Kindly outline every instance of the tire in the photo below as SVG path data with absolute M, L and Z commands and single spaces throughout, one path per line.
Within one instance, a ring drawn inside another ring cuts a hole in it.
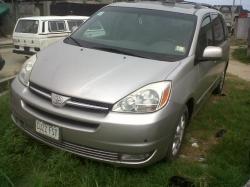
M 189 120 L 189 114 L 187 106 L 185 106 L 185 107 L 181 115 L 180 115 L 178 123 L 175 129 L 174 133 L 172 137 L 171 143 L 169 144 L 166 159 L 169 161 L 173 160 L 178 157 L 178 156 L 182 143 L 185 132 L 185 130 L 188 124 Z
M 226 73 L 228 64 L 227 64 L 220 78 L 220 81 L 216 88 L 214 89 L 213 94 L 218 95 L 222 94 L 224 86 Z

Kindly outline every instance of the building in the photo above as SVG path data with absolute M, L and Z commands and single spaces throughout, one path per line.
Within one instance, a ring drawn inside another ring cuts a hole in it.
M 234 35 L 236 39 L 247 39 L 248 35 L 248 30 L 250 26 L 250 13 L 248 10 L 244 10 L 242 6 L 240 5 L 235 6 L 227 5 L 215 5 L 214 7 L 222 12 L 224 16 L 226 23 L 229 29 Z
M 235 27 L 235 37 L 236 39 L 240 39 L 247 40 L 248 36 L 248 31 L 250 27 L 250 13 L 242 13 L 238 16 L 240 17 L 236 20 Z
M 246 9 L 245 11 L 241 5 L 234 6 L 228 5 L 215 5 L 214 7 L 220 11 L 221 12 L 222 12 L 226 21 L 227 26 L 230 28 L 233 26 L 236 20 L 242 12 L 243 13 L 248 12 Z

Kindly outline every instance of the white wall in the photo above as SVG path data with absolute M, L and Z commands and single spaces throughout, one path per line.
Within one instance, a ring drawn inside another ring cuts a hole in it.
M 248 30 L 250 27 L 250 17 L 246 18 L 239 18 L 237 23 L 236 30 L 236 39 L 242 39 L 246 40 L 248 36 Z

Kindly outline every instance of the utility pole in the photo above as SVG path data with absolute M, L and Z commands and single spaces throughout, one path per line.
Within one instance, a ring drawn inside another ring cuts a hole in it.
M 233 8 L 235 6 L 235 2 L 237 1 L 233 0 Z
M 247 56 L 249 56 L 250 58 L 250 28 L 249 26 L 248 33 L 248 37 L 247 44 L 248 42 L 247 51 Z
M 235 29 L 234 31 L 235 27 L 234 29 L 235 25 L 234 21 L 235 13 L 235 0 L 233 0 L 233 4 L 231 8 L 231 33 L 233 36 Z
M 232 21 L 234 21 L 235 9 L 235 0 L 233 0 L 233 4 L 231 9 L 232 11 Z

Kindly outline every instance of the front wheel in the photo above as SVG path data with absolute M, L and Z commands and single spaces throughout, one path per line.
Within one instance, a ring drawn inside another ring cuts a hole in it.
M 167 158 L 167 160 L 172 160 L 176 158 L 179 152 L 183 139 L 186 127 L 188 123 L 188 110 L 186 106 L 183 112 L 180 116 L 179 121 L 177 125 L 173 136 L 172 141 L 168 149 Z

